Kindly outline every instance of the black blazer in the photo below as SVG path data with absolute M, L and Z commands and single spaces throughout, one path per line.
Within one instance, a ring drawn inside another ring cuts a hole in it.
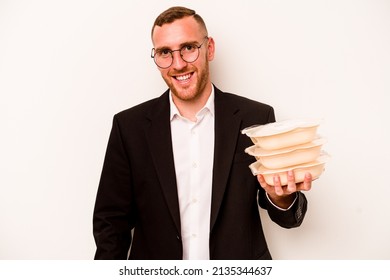
M 182 247 L 179 208 L 172 148 L 169 115 L 170 117 L 169 90 L 159 97 L 119 113 L 115 115 L 106 153 L 95 205 L 93 220 L 93 231 L 97 247 L 95 259 L 178 259 L 182 259 Z M 271 259 L 260 221 L 258 205 L 267 210 L 271 219 L 282 227 L 288 228 L 300 226 L 307 208 L 306 197 L 299 192 L 297 201 L 289 211 L 281 211 L 270 204 L 256 178 L 251 173 L 248 165 L 256 160 L 243 151 L 252 144 L 249 138 L 240 132 L 243 128 L 256 124 L 263 124 L 275 121 L 273 107 L 228 93 L 224 93 L 215 87 L 215 144 L 210 225 L 210 259 Z

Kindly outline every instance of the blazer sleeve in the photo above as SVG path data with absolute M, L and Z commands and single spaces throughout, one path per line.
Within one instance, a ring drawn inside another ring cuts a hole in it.
M 297 197 L 293 205 L 287 210 L 281 210 L 274 206 L 267 198 L 263 189 L 260 189 L 259 200 L 259 205 L 268 211 L 268 214 L 272 221 L 273 221 L 282 227 L 287 228 L 292 228 L 300 226 L 302 223 L 307 210 L 307 200 L 305 196 L 302 192 L 297 192 Z
M 93 234 L 97 248 L 95 256 L 95 259 L 127 259 L 131 241 L 131 230 L 134 226 L 134 219 L 132 216 L 132 198 L 131 177 L 130 164 L 125 150 L 118 118 L 114 116 L 113 124 L 108 143 L 96 199 L 93 217 Z

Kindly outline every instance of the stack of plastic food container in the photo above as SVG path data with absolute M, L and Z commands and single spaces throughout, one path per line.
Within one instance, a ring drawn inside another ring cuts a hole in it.
M 249 167 L 254 175 L 262 174 L 268 185 L 274 185 L 273 177 L 278 174 L 282 185 L 287 185 L 287 171 L 293 170 L 296 183 L 304 181 L 305 173 L 310 172 L 313 179 L 320 177 L 329 158 L 328 154 L 321 149 L 326 140 L 316 133 L 320 124 L 319 120 L 307 120 L 297 119 L 295 120 L 289 120 L 261 125 L 252 126 L 243 130 L 242 133 L 250 137 L 254 145 L 247 148 L 245 152 L 255 157 L 257 161 L 251 164 Z

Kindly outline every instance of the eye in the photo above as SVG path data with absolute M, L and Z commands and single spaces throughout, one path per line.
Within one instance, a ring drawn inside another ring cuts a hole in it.
M 182 49 L 183 52 L 188 52 L 186 53 L 190 52 L 193 52 L 195 50 L 196 46 L 192 44 L 188 44 L 190 45 L 185 45 Z
M 155 53 L 159 56 L 164 57 L 169 57 L 171 52 L 169 49 L 162 49 L 160 50 L 159 50 Z

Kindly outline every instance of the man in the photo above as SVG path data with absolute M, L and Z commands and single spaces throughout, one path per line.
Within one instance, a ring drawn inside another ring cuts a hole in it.
M 279 177 L 274 178 L 275 187 L 267 185 L 262 176 L 253 177 L 248 166 L 254 159 L 243 151 L 252 144 L 247 136 L 240 134 L 243 128 L 256 124 L 263 124 L 275 121 L 273 107 L 228 93 L 223 93 L 211 83 L 208 63 L 214 59 L 215 47 L 214 39 L 208 36 L 207 29 L 201 17 L 192 10 L 181 7 L 173 7 L 162 13 L 156 20 L 152 30 L 153 51 L 152 56 L 162 76 L 169 88 L 163 95 L 115 115 L 99 186 L 94 213 L 94 235 L 97 246 L 95 259 L 271 259 L 260 221 L 258 205 L 267 210 L 271 219 L 281 226 L 289 228 L 301 225 L 307 206 L 306 197 L 299 191 L 311 189 L 311 176 L 307 173 L 304 182 L 295 185 L 293 172 L 288 174 L 289 181 L 287 186 L 281 186 Z

